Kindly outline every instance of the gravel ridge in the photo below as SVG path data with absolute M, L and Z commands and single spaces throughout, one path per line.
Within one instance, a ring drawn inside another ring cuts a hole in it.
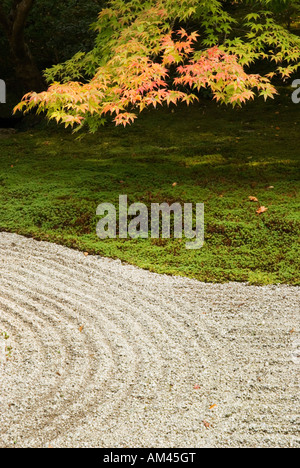
M 240 283 L 206 284 L 186 278 L 158 275 L 114 260 L 92 256 L 57 245 L 25 238 L 14 234 L 0 233 L 0 447 L 97 447 L 114 448 L 137 447 L 173 448 L 224 447 L 300 447 L 299 384 L 300 373 L 299 338 L 300 287 L 281 285 L 258 287 Z

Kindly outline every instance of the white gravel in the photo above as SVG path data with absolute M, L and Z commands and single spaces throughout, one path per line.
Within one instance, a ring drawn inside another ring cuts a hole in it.
M 256 287 L 234 283 L 221 285 L 204 284 L 193 280 L 158 275 L 107 259 L 91 256 L 59 246 L 0 232 L 0 408 L 0 447 L 94 447 L 117 448 L 134 447 L 177 448 L 218 447 L 300 447 L 299 386 L 300 369 L 299 320 L 300 288 L 285 286 Z

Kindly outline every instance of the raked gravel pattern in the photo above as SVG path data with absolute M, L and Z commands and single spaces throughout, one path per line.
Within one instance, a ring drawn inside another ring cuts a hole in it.
M 205 284 L 190 279 L 158 275 L 108 259 L 83 254 L 68 248 L 0 232 L 0 447 L 94 447 L 115 448 L 138 447 L 155 448 L 242 447 L 300 447 L 299 384 L 300 370 L 299 311 L 300 287 L 278 286 L 255 287 L 244 284 Z

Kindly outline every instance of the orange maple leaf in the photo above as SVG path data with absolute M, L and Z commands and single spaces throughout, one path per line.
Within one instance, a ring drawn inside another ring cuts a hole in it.
M 264 207 L 266 206 L 262 206 L 255 212 L 258 214 L 262 214 L 266 212 L 267 210 L 268 212 L 268 208 Z

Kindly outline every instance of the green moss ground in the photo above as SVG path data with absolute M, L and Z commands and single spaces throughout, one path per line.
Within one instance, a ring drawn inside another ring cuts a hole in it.
M 96 135 L 89 135 L 80 140 L 65 130 L 46 125 L 0 139 L 0 229 L 55 242 L 85 251 L 119 259 L 159 273 L 182 275 L 209 282 L 248 281 L 252 284 L 286 283 L 300 285 L 299 245 L 300 235 L 299 172 L 300 147 L 299 143 L 300 107 L 291 103 L 289 90 L 283 90 L 281 95 L 274 101 L 252 103 L 240 110 L 232 110 L 206 101 L 191 108 L 166 109 L 145 113 L 132 127 L 124 129 L 108 126 Z M 119 194 L 128 194 L 130 203 L 141 201 L 149 205 L 153 202 L 205 202 L 205 246 L 198 251 L 185 250 L 185 243 L 178 240 L 100 240 L 96 235 L 96 207 L 103 202 L 118 203 Z M 260 216 L 256 214 L 257 204 L 249 201 L 249 196 L 255 196 L 269 210 Z

